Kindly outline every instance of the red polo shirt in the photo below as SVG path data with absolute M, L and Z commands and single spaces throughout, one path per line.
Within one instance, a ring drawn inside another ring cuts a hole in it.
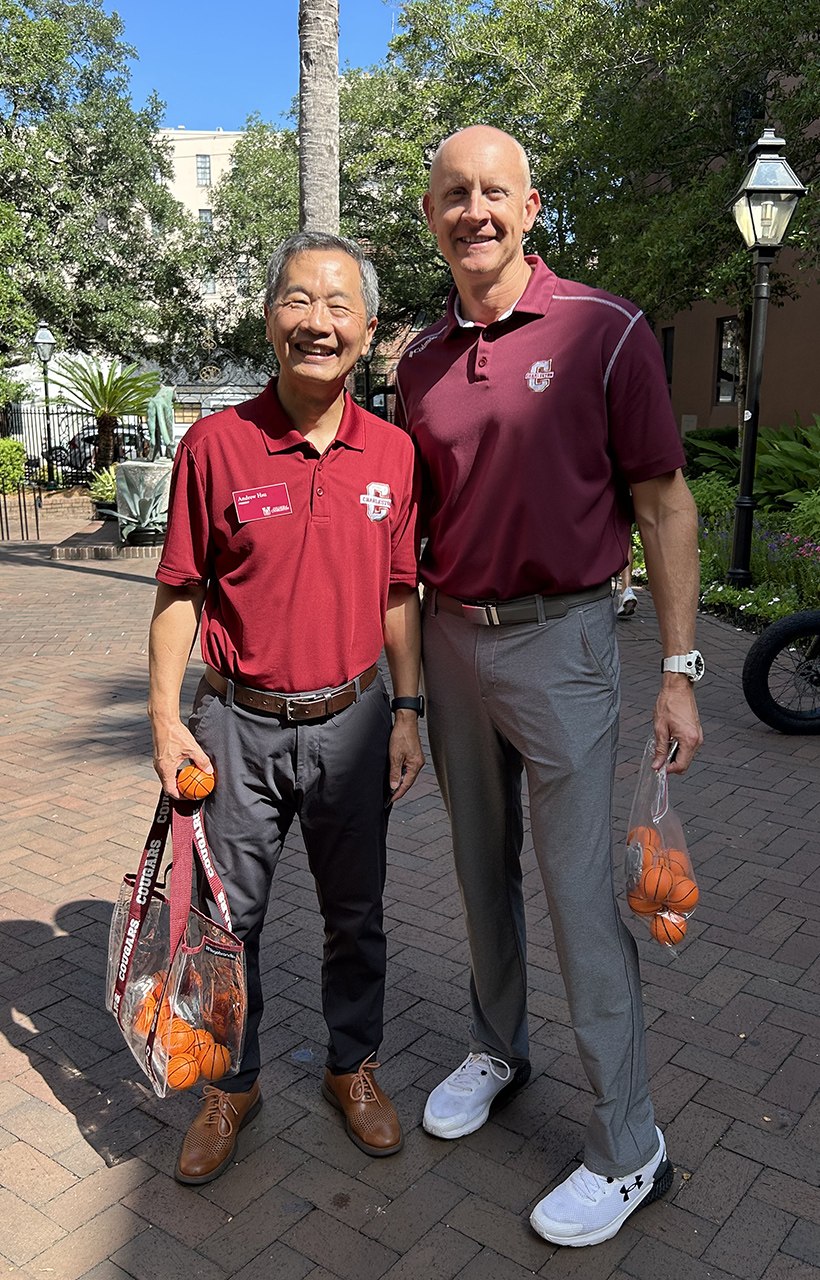
M 322 455 L 295 429 L 280 406 L 273 381 L 259 397 L 205 418 L 190 428 L 177 449 L 170 497 L 168 529 L 157 579 L 172 586 L 207 585 L 201 640 L 203 660 L 225 675 L 250 686 L 288 692 L 303 692 L 342 685 L 372 665 L 380 655 L 389 584 L 416 585 L 417 519 L 413 445 L 402 431 L 361 409 L 347 396 L 338 435 Z
M 555 594 L 596 586 L 626 564 L 632 513 L 629 485 L 675 471 L 685 460 L 670 403 L 661 352 L 651 330 L 635 305 L 587 286 L 558 278 L 538 257 L 526 258 L 533 271 L 523 296 L 508 315 L 491 324 L 461 327 L 455 310 L 456 290 L 451 293 L 445 318 L 422 333 L 405 351 L 397 372 L 399 421 L 412 435 L 423 463 L 428 540 L 421 567 L 423 581 L 462 599 L 509 599 L 536 593 Z

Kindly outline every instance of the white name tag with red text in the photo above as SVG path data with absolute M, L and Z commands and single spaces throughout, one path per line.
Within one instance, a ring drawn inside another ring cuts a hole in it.
M 236 513 L 240 523 L 244 523 L 286 514 L 292 514 L 292 508 L 286 483 L 282 483 L 233 492 L 233 496 Z

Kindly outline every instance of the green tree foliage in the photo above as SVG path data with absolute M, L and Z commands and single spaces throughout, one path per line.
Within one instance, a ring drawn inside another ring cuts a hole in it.
M 55 386 L 67 392 L 71 401 L 91 410 L 97 416 L 98 440 L 95 462 L 99 469 L 105 469 L 114 462 L 114 433 L 120 417 L 127 414 L 144 414 L 150 397 L 156 394 L 160 386 L 159 376 L 154 373 L 141 373 L 136 363 L 124 367 L 115 363 L 105 372 L 98 361 L 62 360 L 61 375 L 53 378 Z
M 122 20 L 105 12 L 101 0 L 0 0 L 0 267 L 14 261 L 14 282 L 0 285 L 0 358 L 9 364 L 30 358 L 29 340 L 37 319 L 46 318 L 64 350 L 94 349 L 114 355 L 177 350 L 197 324 L 201 249 L 197 228 L 160 181 L 170 173 L 168 156 L 153 135 L 161 122 L 162 104 L 153 96 L 143 110 L 133 110 L 128 95 L 128 61 L 135 52 L 121 41 Z
M 25 448 L 23 442 L 3 437 L 0 441 L 0 492 L 10 493 L 23 481 L 25 473 Z

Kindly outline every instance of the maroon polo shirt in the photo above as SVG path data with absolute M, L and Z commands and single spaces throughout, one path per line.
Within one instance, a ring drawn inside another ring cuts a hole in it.
M 420 568 L 424 582 L 462 599 L 509 599 L 536 593 L 557 594 L 600 584 L 626 564 L 632 515 L 629 486 L 677 470 L 685 461 L 670 403 L 661 351 L 640 310 L 631 303 L 590 287 L 558 278 L 537 256 L 526 258 L 533 270 L 524 294 L 508 315 L 488 325 L 459 326 L 453 289 L 445 317 L 409 344 L 397 369 L 398 420 L 411 434 L 423 463 L 428 541 Z
M 413 445 L 401 430 L 362 410 L 347 395 L 338 434 L 322 455 L 295 429 L 280 406 L 273 380 L 259 397 L 205 418 L 190 428 L 177 449 L 170 496 L 168 530 L 156 578 L 173 586 L 207 585 L 201 640 L 203 660 L 224 675 L 250 686 L 292 693 L 342 685 L 371 666 L 381 653 L 388 587 L 393 584 L 417 585 L 417 507 Z

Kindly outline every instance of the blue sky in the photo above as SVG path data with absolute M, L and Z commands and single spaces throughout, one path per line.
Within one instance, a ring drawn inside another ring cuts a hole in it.
M 278 123 L 298 91 L 298 0 L 241 0 L 233 5 L 210 0 L 106 0 L 106 9 L 116 11 L 125 23 L 125 39 L 138 50 L 139 60 L 133 63 L 131 86 L 134 103 L 139 107 L 153 88 L 168 105 L 164 123 L 171 128 L 182 125 L 190 129 L 241 129 L 249 112 L 259 110 L 263 118 Z M 367 66 L 383 58 L 398 14 L 397 0 L 340 0 L 340 65 Z

